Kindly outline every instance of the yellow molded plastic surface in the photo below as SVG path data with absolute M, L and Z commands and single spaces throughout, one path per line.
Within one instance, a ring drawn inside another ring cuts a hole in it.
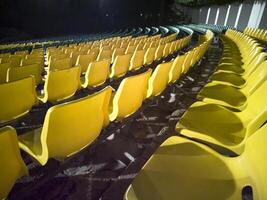
M 197 102 L 191 105 L 190 107 L 182 117 L 176 126 L 176 130 L 183 135 L 190 137 L 195 138 L 223 147 L 232 151 L 238 154 L 242 153 L 244 147 L 244 143 L 249 136 L 255 132 L 267 119 L 267 95 L 262 95 L 267 89 L 267 83 L 266 81 L 249 97 L 247 103 L 247 107 L 243 111 L 239 112 L 234 112 L 227 109 L 223 107 L 213 104 L 209 104 L 202 102 Z
M 103 107 L 107 92 L 111 92 L 111 88 L 108 87 L 103 90 L 93 95 L 70 102 L 54 106 L 47 111 L 44 123 L 42 128 L 35 130 L 19 136 L 19 147 L 22 149 L 38 162 L 44 166 L 49 158 L 62 159 L 78 152 L 93 142 L 99 135 L 103 126 L 104 116 Z
M 80 66 L 76 66 L 68 69 L 62 70 L 53 71 L 49 71 L 48 74 L 44 87 L 44 92 L 43 96 L 40 96 L 39 99 L 44 103 L 48 101 L 53 102 L 55 102 L 63 100 L 68 98 L 74 95 L 80 85 Z
M 1 84 L 0 85 L 0 94 L 1 98 L 0 102 L 0 122 L 3 122 L 18 118 L 19 117 L 27 113 L 32 107 L 34 105 L 37 103 L 37 97 L 35 89 L 35 80 L 33 76 L 32 76 L 12 82 Z
M 79 55 L 78 57 L 75 65 L 80 65 L 81 67 L 81 73 L 82 73 L 86 72 L 88 67 L 91 62 L 95 61 L 95 55 L 93 54 L 90 54 L 86 55 Z
M 169 77 L 169 73 L 173 62 L 166 62 L 168 63 L 159 64 L 153 72 L 150 78 L 148 83 L 147 98 L 148 98 L 152 96 L 157 96 L 161 94 L 164 90 L 168 84 Z
M 11 190 L 17 179 L 24 175 L 28 175 L 28 171 L 21 157 L 19 149 L 17 136 L 16 134 L 16 130 L 13 128 L 8 126 L 6 127 L 0 128 L 0 199 L 5 199 L 8 195 Z
M 125 55 L 120 55 L 116 57 L 113 64 L 112 64 L 110 76 L 112 78 L 116 78 L 120 77 L 124 75 L 128 72 L 130 64 L 130 59 L 131 61 L 132 54 L 127 54 Z
M 7 73 L 8 69 L 12 66 L 11 65 L 10 63 L 1 63 L 0 66 L 0 84 L 5 83 L 7 78 Z
M 71 68 L 72 64 L 71 58 L 61 58 L 63 59 L 51 60 L 51 62 L 49 63 L 48 70 L 49 71 L 62 70 Z
M 132 70 L 136 70 L 140 68 L 144 65 L 144 60 L 145 50 L 138 50 L 138 51 L 136 50 L 133 55 L 130 62 L 130 65 L 129 69 Z
M 18 67 L 9 68 L 7 74 L 7 82 L 9 82 L 17 80 L 31 76 L 31 75 L 35 77 L 36 85 L 40 84 L 42 80 L 42 75 L 41 77 L 42 70 L 43 68 L 41 64 L 33 64 L 31 65 L 30 65 Z
M 183 67 L 184 62 L 186 55 L 180 55 L 182 56 L 177 56 L 173 62 L 173 63 L 170 70 L 169 77 L 169 83 L 175 83 L 180 77 L 182 73 Z
M 151 64 L 154 60 L 155 56 L 156 49 L 155 47 L 151 47 L 147 49 L 144 57 L 144 64 L 147 65 Z
M 263 83 L 267 81 L 267 62 L 265 61 L 249 76 L 246 83 L 247 83 L 240 91 L 236 88 L 231 86 L 219 84 L 214 84 L 213 82 L 208 84 L 202 89 L 198 95 L 198 98 L 208 103 L 213 103 L 221 105 L 226 106 L 240 110 L 244 109 L 246 104 L 247 98 L 254 93 L 256 89 L 260 87 Z
M 240 156 L 231 158 L 223 156 L 205 145 L 177 136 L 170 137 L 162 144 L 147 162 L 128 189 L 125 195 L 125 200 L 159 200 L 182 199 L 193 200 L 200 199 L 211 200 L 218 199 L 225 200 L 223 199 L 233 200 L 242 199 L 242 190 L 247 186 L 252 187 L 253 199 L 258 200 L 262 200 L 267 199 L 267 162 L 265 158 L 267 151 L 266 147 L 267 137 L 267 124 L 261 128 L 252 136 L 248 140 L 246 144 L 244 153 Z
M 110 59 L 106 59 L 108 60 L 95 61 L 90 64 L 86 72 L 85 77 L 85 81 L 82 85 L 83 88 L 90 87 L 96 87 L 103 84 L 107 79 L 109 77 L 109 73 L 111 61 Z
M 149 70 L 141 74 L 125 78 L 121 83 L 113 98 L 111 110 L 112 110 L 109 116 L 110 120 L 110 121 L 114 121 L 116 119 L 123 119 L 137 111 L 141 106 L 143 101 L 144 100 L 148 85 L 148 80 L 151 74 L 152 70 L 150 68 Z

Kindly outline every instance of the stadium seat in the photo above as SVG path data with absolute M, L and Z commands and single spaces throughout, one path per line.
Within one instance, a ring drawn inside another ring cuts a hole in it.
M 124 55 L 120 55 L 116 57 L 112 65 L 111 69 L 110 78 L 116 78 L 120 77 L 124 75 L 128 72 L 130 64 L 130 59 L 131 61 L 132 54 L 128 54 Z
M 183 70 L 183 66 L 186 55 L 179 55 L 181 56 L 177 56 L 174 60 L 171 67 L 169 75 L 169 83 L 174 83 L 178 80 L 181 75 Z
M 108 49 L 101 49 L 98 55 L 97 60 L 98 61 L 105 59 L 112 59 L 112 52 L 113 54 L 112 50 Z
M 75 65 L 80 65 L 81 67 L 81 72 L 82 74 L 86 72 L 88 67 L 91 62 L 95 61 L 95 56 L 92 52 L 92 54 L 84 55 L 79 55 L 78 57 Z
M 146 51 L 144 57 L 144 65 L 149 65 L 154 61 L 155 57 L 156 48 L 154 47 L 149 47 Z
M 158 61 L 163 57 L 163 52 L 165 45 L 158 45 L 158 47 L 156 49 L 155 56 L 155 60 Z
M 1 110 L 0 115 L 0 123 L 12 120 L 17 118 L 29 112 L 34 105 L 37 104 L 37 97 L 35 89 L 35 80 L 33 76 L 30 76 L 30 77 L 7 83 L 0 84 L 0 94 L 1 98 L 0 109 Z
M 188 137 L 192 138 L 196 138 L 219 147 L 221 148 L 227 149 L 237 154 L 241 154 L 243 152 L 244 144 L 248 137 L 254 133 L 267 119 L 267 96 L 262 95 L 267 88 L 267 82 L 265 81 L 248 99 L 246 108 L 240 112 L 234 112 L 227 109 L 223 107 L 214 104 L 210 104 L 202 102 L 197 102 L 191 105 L 189 109 L 185 113 L 177 124 L 176 127 L 177 132 Z
M 124 55 L 126 50 L 126 48 L 118 48 L 114 49 L 112 56 L 112 64 L 114 62 L 115 58 L 119 55 Z
M 71 58 L 61 58 L 63 59 L 51 60 L 48 66 L 48 71 L 61 70 L 68 69 L 72 67 L 72 63 Z
M 136 50 L 133 55 L 130 62 L 130 66 L 129 69 L 130 71 L 137 70 L 143 66 L 144 64 L 144 60 L 145 50 Z
M 169 73 L 173 62 L 168 62 L 160 64 L 159 64 L 153 72 L 150 78 L 149 78 L 147 94 L 147 98 L 151 97 L 152 96 L 157 96 L 161 94 L 165 89 L 168 84 L 169 77 Z
M 19 149 L 17 134 L 15 129 L 9 126 L 5 126 L 7 127 L 0 128 L 0 164 L 1 162 L 0 169 L 0 199 L 6 199 L 17 179 L 25 175 L 28 175 L 28 171 L 24 162 L 21 157 Z
M 31 64 L 33 65 L 29 65 L 18 67 L 12 67 L 8 69 L 7 74 L 7 82 L 10 82 L 21 79 L 31 76 L 31 75 L 35 77 L 35 81 L 36 85 L 40 84 L 42 80 L 42 76 L 41 75 L 43 68 L 41 64 Z
M 23 150 L 41 165 L 45 165 L 49 158 L 59 159 L 63 159 L 72 155 L 80 151 L 95 141 L 100 133 L 103 126 L 104 115 L 103 110 L 103 106 L 107 93 L 111 93 L 112 89 L 108 87 L 93 95 L 69 102 L 51 107 L 46 114 L 43 127 L 29 132 L 19 136 L 19 147 Z
M 257 88 L 267 80 L 267 61 L 263 61 L 260 65 L 248 78 L 246 82 L 246 85 L 241 89 L 232 86 L 219 84 L 213 85 L 215 84 L 206 84 L 204 88 L 202 89 L 198 95 L 198 99 L 208 103 L 212 103 L 217 104 L 231 108 L 232 108 L 239 110 L 244 110 L 247 104 L 247 98 L 254 93 Z
M 267 199 L 267 185 L 267 164 L 264 158 L 267 153 L 266 147 L 267 137 L 267 123 L 252 136 L 247 140 L 243 154 L 236 157 L 231 157 L 223 156 L 207 146 L 189 139 L 177 136 L 173 136 L 167 139 L 156 151 L 143 167 L 127 190 L 124 199 L 131 200 L 160 199 L 160 200 L 179 199 L 203 199 L 207 200 L 220 199 L 229 199 L 233 200 L 240 199 Z
M 3 83 L 5 83 L 7 78 L 7 73 L 8 69 L 12 66 L 11 65 L 10 63 L 1 63 L 0 66 L 0 84 Z
M 110 111 L 109 117 L 110 121 L 119 120 L 121 120 L 131 115 L 137 111 L 140 108 L 145 97 L 148 85 L 148 80 L 151 74 L 152 70 L 150 69 L 145 72 L 144 73 L 133 76 L 128 77 L 124 79 L 123 79 L 119 86 L 119 87 L 114 95 L 110 108 L 111 112 Z
M 44 103 L 48 101 L 52 103 L 58 102 L 73 96 L 78 89 L 80 85 L 80 72 L 81 68 L 80 66 L 76 66 L 71 68 L 62 70 L 50 71 L 49 72 L 45 81 L 44 88 L 43 93 L 39 94 L 38 98 Z
M 257 69 L 257 68 L 267 57 L 267 53 L 263 52 L 261 53 L 260 53 L 253 58 L 251 62 L 242 68 L 243 69 L 245 70 L 241 77 L 241 75 L 240 74 L 232 73 L 229 71 L 222 72 L 219 71 L 213 74 L 209 79 L 215 85 L 219 83 L 222 84 L 229 85 L 240 88 L 244 87 L 246 85 L 246 81 L 253 71 Z
M 81 77 L 82 86 L 83 88 L 96 87 L 103 84 L 107 79 L 109 76 L 110 67 L 111 61 L 110 59 L 106 59 L 104 60 L 91 62 L 89 65 L 89 66 L 84 77 Z

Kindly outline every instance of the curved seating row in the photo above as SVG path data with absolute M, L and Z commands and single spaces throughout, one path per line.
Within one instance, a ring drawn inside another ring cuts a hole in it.
M 247 198 L 267 199 L 266 185 L 267 175 L 267 164 L 264 159 L 266 152 L 265 144 L 267 140 L 267 98 L 264 94 L 267 89 L 266 56 L 258 43 L 246 35 L 234 30 L 227 30 L 226 35 L 221 37 L 224 45 L 223 56 L 210 81 L 198 95 L 200 101 L 193 103 L 177 123 L 176 130 L 181 135 L 171 137 L 164 141 L 143 167 L 127 190 L 124 198 L 128 200 L 147 199 L 241 199 Z M 244 80 L 243 88 L 248 88 L 240 91 L 239 86 L 234 85 L 233 77 Z M 241 101 L 240 94 L 248 90 L 250 94 L 246 94 L 246 100 Z M 219 78 L 215 75 L 220 73 L 229 73 Z M 246 105 L 242 107 L 238 106 L 244 101 Z M 239 103 L 229 106 L 234 101 Z
M 251 28 L 247 27 L 246 29 L 245 27 L 244 33 L 252 37 L 262 41 L 267 42 L 267 30 L 263 29 Z
M 1 163 L 5 163 L 1 167 L 0 198 L 6 197 L 18 177 L 25 175 L 28 173 L 18 151 L 18 146 L 37 162 L 42 165 L 46 164 L 49 158 L 62 159 L 70 156 L 80 151 L 89 145 L 93 143 L 100 133 L 102 129 L 106 127 L 110 122 L 123 120 L 136 112 L 142 105 L 143 101 L 149 97 L 159 95 L 167 86 L 173 80 L 181 76 L 177 72 L 177 68 L 181 68 L 180 73 L 185 72 L 189 66 L 181 65 L 174 61 L 159 64 L 154 71 L 150 69 L 140 74 L 124 78 L 116 91 L 112 92 L 112 88 L 108 86 L 100 91 L 88 96 L 72 101 L 53 106 L 47 111 L 44 122 L 42 127 L 31 131 L 16 137 L 15 130 L 11 127 L 5 127 L 0 129 L 0 137 L 6 135 L 13 145 L 14 151 L 8 151 L 11 147 L 4 152 L 7 156 L 0 156 Z M 206 48 L 199 48 L 195 50 L 197 55 L 203 54 L 209 43 L 203 44 Z M 2 171 L 7 172 L 10 166 L 12 166 L 12 175 L 7 173 L 2 174 Z M 34 77 L 29 77 L 24 79 L 28 81 L 33 81 Z M 6 159 L 8 156 L 18 158 L 11 160 Z M 187 62 L 186 65 L 190 65 L 194 62 Z M 1 142 L 5 143 L 5 137 Z M 5 183 L 5 187 L 2 187 L 3 183 Z M 64 143 L 61 141 L 64 137 Z
M 40 91 L 36 96 L 35 89 L 35 85 L 29 84 L 34 82 L 33 80 L 29 81 L 30 78 L 22 79 L 8 83 L 0 84 L 0 93 L 3 94 L 3 102 L 0 106 L 7 111 L 2 113 L 1 112 L 0 121 L 3 122 L 15 119 L 20 116 L 28 112 L 32 106 L 36 104 L 37 101 L 26 101 L 29 99 L 26 98 L 22 100 L 19 98 L 22 94 L 27 86 L 27 91 L 31 91 L 31 98 L 36 98 L 38 97 L 41 102 L 45 103 L 48 101 L 53 102 L 57 102 L 68 98 L 74 95 L 77 90 L 81 87 L 85 88 L 98 86 L 102 84 L 107 80 L 108 76 L 112 77 L 110 78 L 120 77 L 127 73 L 131 65 L 129 61 L 129 57 L 127 53 L 126 55 L 117 56 L 111 68 L 111 73 L 109 73 L 109 68 L 110 60 L 103 60 L 89 63 L 85 76 L 80 79 L 81 66 L 72 67 L 68 69 L 52 71 L 49 71 L 45 81 L 44 87 L 44 91 L 41 93 Z M 175 41 L 174 43 L 179 45 L 174 46 L 173 51 L 171 48 L 169 53 L 167 54 L 172 53 L 180 48 L 184 47 L 190 40 L 190 36 L 180 40 Z M 143 60 L 145 60 L 146 54 L 141 54 L 141 58 L 136 57 L 140 60 L 141 64 L 138 68 L 142 67 L 144 65 Z M 153 50 L 151 58 L 154 60 L 156 53 Z M 20 103 L 13 104 L 13 99 L 17 101 L 20 101 Z M 127 56 L 127 60 L 120 60 L 120 58 L 125 58 L 123 57 Z M 14 91 L 10 92 L 9 87 L 12 87 Z M 24 86 L 24 90 L 20 89 L 23 84 Z M 19 97 L 17 98 L 10 98 L 13 97 Z M 135 70 L 137 67 L 132 69 Z M 22 73 L 19 75 L 22 76 Z

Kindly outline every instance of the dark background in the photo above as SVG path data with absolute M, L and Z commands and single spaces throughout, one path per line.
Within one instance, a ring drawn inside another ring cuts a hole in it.
M 154 26 L 168 23 L 174 20 L 169 16 L 174 16 L 171 7 L 175 0 L 0 0 L 0 41 L 19 39 L 26 39 L 39 38 L 63 35 L 85 34 L 99 32 L 115 30 L 134 27 Z

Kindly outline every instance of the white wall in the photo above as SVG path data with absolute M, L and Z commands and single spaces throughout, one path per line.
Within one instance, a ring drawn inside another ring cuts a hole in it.
M 203 7 L 199 9 L 190 9 L 190 12 L 186 12 L 192 17 L 192 23 L 203 23 L 223 25 L 228 25 L 237 27 L 239 29 L 243 29 L 247 26 L 257 28 L 267 28 L 267 4 L 266 0 L 247 0 L 242 3 L 235 3 L 222 6 Z

